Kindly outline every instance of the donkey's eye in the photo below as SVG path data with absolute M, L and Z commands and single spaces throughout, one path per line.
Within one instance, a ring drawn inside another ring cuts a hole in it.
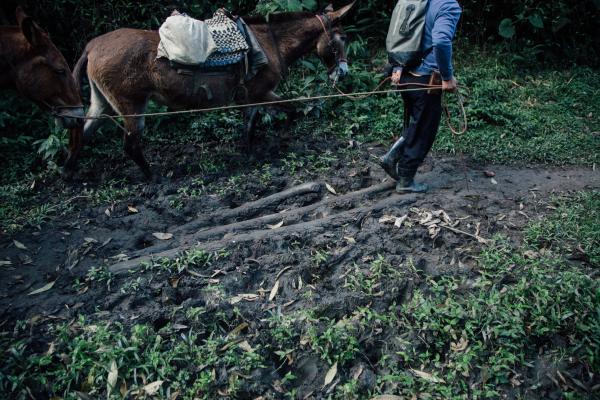
M 60 75 L 65 75 L 66 73 L 66 69 L 62 68 L 57 68 L 56 67 L 55 72 Z

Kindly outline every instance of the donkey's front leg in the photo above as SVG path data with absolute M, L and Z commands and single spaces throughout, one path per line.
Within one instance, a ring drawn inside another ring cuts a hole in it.
M 254 136 L 254 131 L 256 127 L 256 123 L 258 114 L 258 107 L 251 107 L 244 110 L 245 121 L 244 132 L 244 138 L 245 144 L 248 150 L 252 149 L 252 144 Z
M 280 104 L 272 106 L 286 114 L 286 121 L 284 127 L 284 131 L 287 132 L 296 118 L 298 114 L 295 107 L 290 103 Z M 272 91 L 266 94 L 264 101 L 269 102 L 273 102 L 280 101 L 283 99 Z

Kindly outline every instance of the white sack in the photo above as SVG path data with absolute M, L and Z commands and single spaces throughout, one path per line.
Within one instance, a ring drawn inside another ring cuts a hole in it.
M 218 49 L 216 44 L 206 24 L 202 21 L 194 19 L 186 15 L 180 14 L 169 16 L 159 29 L 160 41 L 158 48 L 157 57 L 165 57 L 172 61 L 186 65 L 196 65 L 204 63 L 211 54 Z

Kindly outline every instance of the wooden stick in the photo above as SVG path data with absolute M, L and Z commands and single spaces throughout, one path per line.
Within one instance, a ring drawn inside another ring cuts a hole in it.
M 455 233 L 464 235 L 475 239 L 480 243 L 484 244 L 488 244 L 489 240 L 482 237 L 478 235 L 474 235 L 464 231 L 451 227 L 447 225 L 440 224 L 439 226 L 449 230 Z

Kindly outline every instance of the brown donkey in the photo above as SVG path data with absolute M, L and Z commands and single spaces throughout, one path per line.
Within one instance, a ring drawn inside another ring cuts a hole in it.
M 70 135 L 69 154 L 65 164 L 66 169 L 74 169 L 82 145 L 83 131 L 83 121 L 77 118 L 82 118 L 84 111 L 78 88 L 65 59 L 43 30 L 19 7 L 15 10 L 18 26 L 0 26 L 0 89 L 14 89 L 21 95 L 33 101 L 41 107 L 55 114 L 57 125 L 69 129 Z
M 86 65 L 91 89 L 91 105 L 86 116 L 96 117 L 102 114 L 115 112 L 121 115 L 142 114 L 145 110 L 150 99 L 175 109 L 214 107 L 227 104 L 233 101 L 250 103 L 272 101 L 280 99 L 274 92 L 290 65 L 314 49 L 328 68 L 331 77 L 337 75 L 341 62 L 345 62 L 345 36 L 340 25 L 341 18 L 352 8 L 351 4 L 336 11 L 329 7 L 324 14 L 317 15 L 310 13 L 286 13 L 270 15 L 268 19 L 261 17 L 248 17 L 246 21 L 260 43 L 268 58 L 268 64 L 260 70 L 256 76 L 240 87 L 240 77 L 230 72 L 212 72 L 190 73 L 172 68 L 166 59 L 155 59 L 160 38 L 158 32 L 132 29 L 121 29 L 107 33 L 90 41 L 74 70 L 75 81 L 80 82 Z M 125 152 L 139 165 L 146 176 L 151 177 L 150 168 L 142 153 L 141 137 L 144 126 L 144 117 L 125 117 L 124 122 L 127 133 L 123 136 Z M 87 141 L 98 128 L 102 121 L 91 119 L 85 123 L 84 136 Z M 247 120 L 246 133 L 249 138 L 256 120 L 256 110 L 251 109 L 246 112 Z M 244 93 L 243 100 L 239 97 L 240 92 Z

